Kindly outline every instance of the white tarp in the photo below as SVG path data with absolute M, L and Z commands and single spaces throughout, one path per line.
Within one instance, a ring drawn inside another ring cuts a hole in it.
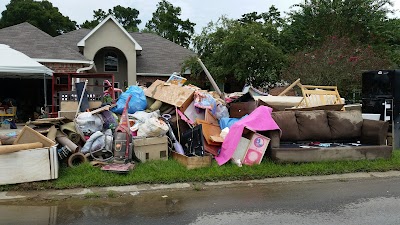
M 52 70 L 32 59 L 23 53 L 9 47 L 8 45 L 0 44 L 0 78 L 42 78 L 43 80 L 44 75 L 52 76 L 53 72 Z

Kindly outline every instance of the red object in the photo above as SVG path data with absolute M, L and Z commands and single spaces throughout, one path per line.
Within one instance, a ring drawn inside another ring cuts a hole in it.
M 112 74 L 87 73 L 54 73 L 52 77 L 52 88 L 51 113 L 49 113 L 50 118 L 51 117 L 57 117 L 58 115 L 59 108 L 58 107 L 59 104 L 58 99 L 58 95 L 60 91 L 72 91 L 73 84 L 72 83 L 72 79 L 75 78 L 90 79 L 103 80 L 101 79 L 111 80 L 112 87 L 114 87 L 114 75 Z M 112 98 L 114 102 L 115 99 L 115 92 L 111 92 L 110 95 Z M 88 84 L 87 86 L 100 86 L 98 85 Z
M 130 95 L 127 100 L 125 104 L 125 106 L 123 112 L 121 116 L 120 122 L 118 126 L 115 131 L 116 132 L 121 132 L 126 134 L 126 140 L 127 142 L 125 152 L 125 158 L 128 159 L 129 157 L 129 144 L 131 136 L 130 135 L 130 127 L 128 115 L 129 102 L 132 96 Z

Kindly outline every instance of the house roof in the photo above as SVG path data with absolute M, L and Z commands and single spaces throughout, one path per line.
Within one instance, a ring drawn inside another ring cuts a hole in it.
M 138 75 L 144 75 L 171 74 L 174 72 L 180 72 L 181 68 L 181 63 L 189 56 L 195 56 L 196 54 L 192 51 L 170 41 L 155 34 L 135 32 L 130 34 L 142 47 L 141 55 L 137 55 L 137 71 Z M 80 29 L 78 30 L 72 31 L 62 35 L 55 37 L 58 41 L 71 48 L 74 48 L 78 51 L 77 43 L 91 31 L 88 29 Z
M 0 30 L 0 44 L 6 44 L 12 48 L 22 52 L 32 58 L 37 59 L 49 59 L 81 61 L 90 61 L 74 49 L 64 46 L 54 38 L 51 36 L 32 25 L 27 22 L 23 23 L 1 29 Z
M 85 41 L 92 35 L 109 20 L 113 21 L 121 30 L 135 45 L 135 50 L 139 51 L 142 50 L 142 47 L 137 43 L 135 39 L 132 38 L 132 37 L 121 25 L 112 15 L 109 15 L 92 30 L 82 39 L 79 41 L 77 45 L 80 47 L 82 46 L 83 48 L 85 45 Z
M 171 74 L 174 72 L 180 72 L 181 70 L 182 63 L 187 57 L 196 55 L 194 52 L 181 46 L 153 33 L 143 33 L 137 32 L 135 33 L 131 33 L 134 39 L 138 41 L 142 45 L 143 49 L 140 55 L 137 56 L 137 71 L 138 75 L 146 75 L 156 73 L 160 74 L 167 73 Z
M 79 53 L 78 43 L 92 32 L 92 30 L 86 29 L 79 29 L 54 37 L 52 37 L 29 23 L 24 23 L 1 29 L 0 30 L 0 44 L 5 44 L 15 49 L 24 53 L 32 58 L 41 59 L 59 59 L 63 60 L 88 61 L 83 55 Z M 142 48 L 141 54 L 137 56 L 137 75 L 169 75 L 175 72 L 180 72 L 181 68 L 181 64 L 187 57 L 197 55 L 192 51 L 187 49 L 155 34 L 135 32 L 129 34 Z

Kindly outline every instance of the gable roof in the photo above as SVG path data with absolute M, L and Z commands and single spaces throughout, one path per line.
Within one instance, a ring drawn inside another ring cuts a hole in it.
M 80 47 L 84 47 L 85 45 L 85 41 L 99 29 L 108 21 L 110 20 L 114 22 L 123 32 L 135 45 L 135 50 L 138 51 L 142 50 L 142 48 L 136 41 L 121 25 L 112 15 L 109 15 L 92 30 L 81 40 L 76 44 Z
M 142 44 L 143 48 L 141 55 L 137 55 L 137 74 L 140 75 L 163 74 L 168 73 L 169 75 L 175 72 L 180 72 L 183 61 L 187 58 L 191 56 L 197 55 L 192 51 L 183 47 L 160 36 L 156 34 L 150 33 L 143 33 L 137 32 L 131 34 L 138 42 Z
M 42 59 L 74 60 L 75 61 L 77 60 L 89 62 L 90 61 L 77 51 L 65 46 L 59 42 L 51 36 L 32 25 L 27 22 L 23 23 L 1 29 L 0 30 L 0 44 L 5 44 L 21 52 L 38 61 Z
M 194 52 L 168 40 L 155 34 L 135 32 L 130 34 L 142 47 L 141 55 L 137 55 L 137 75 L 169 75 L 175 72 L 180 72 L 181 68 L 181 64 L 187 57 L 196 55 Z M 71 48 L 74 48 L 78 51 L 77 43 L 91 31 L 88 29 L 80 29 L 78 30 L 72 31 L 62 35 L 55 37 L 58 41 Z

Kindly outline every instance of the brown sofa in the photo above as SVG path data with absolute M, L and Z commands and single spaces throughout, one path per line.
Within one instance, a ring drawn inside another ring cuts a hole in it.
M 271 138 L 269 154 L 273 160 L 284 162 L 308 162 L 330 160 L 356 160 L 365 159 L 390 158 L 392 154 L 392 146 L 385 145 L 389 126 L 388 122 L 363 119 L 360 111 L 333 111 L 315 110 L 313 111 L 287 111 L 273 112 L 272 117 L 281 129 L 281 136 L 278 130 L 265 132 L 265 135 Z

